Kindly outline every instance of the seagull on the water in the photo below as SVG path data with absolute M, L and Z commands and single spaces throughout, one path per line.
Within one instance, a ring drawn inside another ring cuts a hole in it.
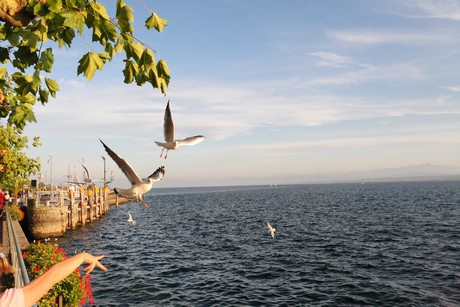
M 162 151 L 159 158 L 163 157 L 163 153 L 166 148 L 166 153 L 164 157 L 166 159 L 169 150 L 173 150 L 177 149 L 180 145 L 194 145 L 201 142 L 206 138 L 202 135 L 198 135 L 181 139 L 175 140 L 174 135 L 174 125 L 169 104 L 169 100 L 165 109 L 164 122 L 164 136 L 165 142 L 154 141 L 157 145 L 163 147 Z
M 134 220 L 132 215 L 130 211 L 128 212 L 129 216 L 129 218 L 130 219 L 126 220 L 134 225 L 136 224 L 136 221 Z
M 269 231 L 273 239 L 274 237 L 275 239 L 275 235 L 276 229 L 272 227 L 268 221 L 267 223 L 268 231 Z
M 100 140 L 109 156 L 111 157 L 121 170 L 126 176 L 130 182 L 132 186 L 128 189 L 114 188 L 115 193 L 127 198 L 134 198 L 144 204 L 147 209 L 148 205 L 142 197 L 143 194 L 147 192 L 151 189 L 154 182 L 158 181 L 163 179 L 165 173 L 164 166 L 159 167 L 155 172 L 146 178 L 141 179 L 129 163 L 119 156 Z

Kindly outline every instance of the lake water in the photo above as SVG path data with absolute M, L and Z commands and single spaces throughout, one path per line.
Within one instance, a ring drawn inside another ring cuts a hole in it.
M 109 269 L 108 273 L 96 270 L 91 275 L 96 306 L 253 306 L 260 305 L 283 306 L 333 306 L 356 305 L 393 306 L 460 306 L 460 182 L 417 182 L 403 183 L 333 184 L 171 189 L 153 189 L 146 198 L 150 208 L 134 203 L 110 208 L 109 213 L 100 220 L 64 234 L 58 241 L 69 254 L 82 250 L 107 256 L 102 261 Z M 278 230 L 273 240 L 267 229 L 267 220 Z M 128 223 L 128 211 L 132 212 L 136 225 Z

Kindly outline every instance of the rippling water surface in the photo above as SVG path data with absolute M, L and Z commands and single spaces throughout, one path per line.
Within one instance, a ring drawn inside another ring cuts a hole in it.
M 97 306 L 154 306 L 163 305 L 186 306 L 210 306 L 263 305 L 290 306 L 309 305 L 448 306 L 460 305 L 460 182 L 423 182 L 419 183 L 394 183 L 278 186 L 171 189 L 153 189 L 146 199 L 151 205 L 149 209 L 135 203 L 110 208 L 109 213 L 100 220 L 68 233 L 58 240 L 69 253 L 85 250 L 95 254 L 106 254 L 103 263 L 109 268 L 109 272 L 95 271 L 92 275 L 93 292 Z M 268 220 L 277 230 L 277 236 L 273 240 L 265 227 Z M 129 209 L 137 222 L 135 226 L 127 222 Z

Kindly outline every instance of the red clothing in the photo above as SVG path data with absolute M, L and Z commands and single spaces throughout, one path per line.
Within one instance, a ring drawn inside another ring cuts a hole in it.
M 3 206 L 4 201 L 5 197 L 5 194 L 2 192 L 0 192 L 0 210 Z

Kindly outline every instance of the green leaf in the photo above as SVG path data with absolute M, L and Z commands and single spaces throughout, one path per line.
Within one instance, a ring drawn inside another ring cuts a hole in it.
M 9 31 L 7 34 L 7 39 L 12 46 L 17 46 L 19 45 L 20 37 L 18 32 L 17 30 L 15 31 Z
M 29 122 L 37 122 L 34 114 L 32 105 L 28 102 L 30 101 L 34 102 L 35 97 L 29 94 L 18 98 L 24 102 L 19 105 L 12 108 L 12 112 L 9 118 L 9 122 L 16 125 L 21 131 L 25 126 L 26 121 Z M 15 165 L 9 165 L 12 167 Z
M 29 93 L 24 96 L 21 96 L 20 99 L 22 103 L 21 102 L 21 106 L 27 109 L 32 110 L 36 100 L 35 96 L 30 93 Z
M 154 69 L 150 69 L 152 70 L 148 71 L 149 82 L 151 83 L 154 88 L 159 88 L 159 80 L 156 68 Z
M 46 2 L 48 6 L 49 11 L 56 13 L 59 13 L 62 9 L 62 0 L 47 0 Z
M 144 71 L 140 70 L 136 75 L 135 77 L 136 83 L 136 85 L 141 86 L 147 81 L 147 78 Z
M 116 52 L 116 51 L 112 44 L 110 43 L 108 43 L 106 44 L 104 49 L 107 54 L 108 54 L 110 58 L 113 58 L 115 56 Z
M 124 43 L 125 41 L 123 35 L 122 35 L 120 36 L 119 36 L 114 47 L 114 50 L 119 53 L 123 50 Z
M 105 20 L 99 20 L 94 23 L 93 30 L 92 40 L 99 42 L 102 46 L 106 45 L 108 41 L 112 41 L 114 42 L 117 40 L 118 36 L 115 25 L 110 22 L 111 21 Z
M 165 79 L 166 83 L 169 84 L 170 77 L 170 73 L 169 68 L 166 62 L 167 61 L 161 60 L 157 63 L 157 68 L 159 76 L 160 76 Z
M 165 81 L 162 77 L 160 80 L 160 87 L 161 91 L 165 96 L 166 94 L 166 92 L 167 86 Z
M 61 16 L 64 17 L 64 21 L 63 25 L 70 28 L 75 28 L 77 29 L 79 34 L 82 35 L 83 33 L 85 22 L 86 16 L 86 12 L 74 11 L 71 11 L 61 14 Z
M 109 60 L 109 62 L 112 58 L 110 54 L 104 51 L 100 53 L 99 54 L 100 59 L 103 61 L 104 65 L 107 60 Z
M 55 98 L 56 94 L 56 92 L 60 90 L 58 83 L 54 80 L 49 78 L 45 78 L 45 83 L 48 89 L 49 90 L 52 97 Z
M 23 46 L 21 46 L 13 53 L 15 58 L 12 63 L 14 66 L 22 71 L 25 71 L 25 69 L 33 65 L 38 62 L 38 57 L 36 52 L 31 52 L 30 48 Z
M 9 59 L 9 49 L 4 47 L 0 47 L 0 63 L 4 63 L 8 61 Z
M 47 4 L 39 2 L 38 4 L 37 2 L 33 8 L 33 12 L 35 16 L 45 16 L 49 11 L 47 5 Z
M 35 92 L 38 90 L 41 83 L 40 74 L 40 70 L 36 69 L 33 75 L 32 80 L 32 86 Z
M 133 58 L 136 62 L 140 60 L 140 58 L 142 55 L 144 48 L 142 44 L 138 43 L 131 42 L 127 42 L 124 46 L 124 49 L 126 53 L 126 59 Z
M 90 5 L 91 9 L 95 12 L 101 17 L 107 20 L 110 19 L 105 8 L 102 4 L 98 3 L 99 2 L 90 1 Z
M 44 52 L 42 52 L 39 63 L 39 68 L 44 71 L 50 73 L 53 65 L 54 63 L 54 56 L 51 48 L 47 48 Z
M 23 45 L 29 47 L 31 51 L 33 51 L 37 49 L 38 45 L 38 43 L 41 39 L 41 37 L 34 32 L 27 29 L 24 29 L 22 33 L 22 37 Z
M 34 91 L 33 83 L 33 79 L 32 76 L 23 74 L 18 72 L 18 73 L 13 74 L 12 77 L 14 81 L 17 85 L 17 92 L 19 96 L 24 96 L 31 92 L 32 91 Z
M 33 140 L 33 147 L 38 147 L 42 145 L 39 137 L 34 137 Z
M 89 52 L 86 54 L 80 59 L 79 64 L 77 69 L 77 73 L 79 76 L 82 72 L 83 73 L 87 80 L 91 80 L 94 75 L 95 71 L 98 70 L 102 69 L 102 68 L 104 64 L 103 62 L 97 53 L 91 52 Z
M 158 32 L 162 32 L 165 25 L 166 27 L 167 25 L 167 20 L 158 16 L 156 13 L 152 12 L 151 16 L 145 21 L 145 25 L 147 28 L 148 29 L 155 28 Z
M 8 30 L 6 29 L 5 24 L 1 23 L 3 24 L 0 24 L 0 40 L 5 40 L 6 38 L 6 34 Z
M 143 53 L 140 59 L 139 64 L 145 68 L 145 70 L 149 70 L 153 67 L 155 66 L 155 58 L 152 52 L 149 48 L 146 48 Z
M 49 91 L 40 87 L 39 90 L 39 99 L 42 104 L 43 105 L 47 103 L 49 98 Z
M 57 37 L 58 38 L 59 48 L 61 48 L 65 45 L 67 45 L 69 48 L 75 36 L 75 32 L 74 29 L 66 27 L 62 32 L 61 31 Z
M 124 83 L 129 84 L 134 81 L 134 77 L 138 72 L 138 65 L 134 62 L 130 60 L 125 60 L 125 69 L 123 70 L 124 78 L 125 76 Z
M 118 0 L 117 3 L 116 15 L 117 19 L 118 25 L 119 26 L 121 31 L 127 33 L 133 33 L 133 27 L 131 23 L 132 22 L 134 21 L 133 12 L 132 8 L 130 6 L 126 5 L 124 1 Z
M 40 38 L 41 38 L 42 42 L 46 42 L 48 38 L 48 28 L 45 20 L 40 20 L 36 27 L 36 31 L 35 31 Z

